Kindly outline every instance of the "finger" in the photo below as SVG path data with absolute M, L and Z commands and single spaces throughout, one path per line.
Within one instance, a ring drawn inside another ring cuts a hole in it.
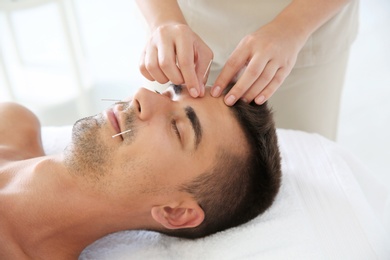
M 177 55 L 177 59 L 179 67 L 185 83 L 189 92 L 192 97 L 198 97 L 200 93 L 199 82 L 195 70 L 194 55 L 195 57 L 193 46 L 191 42 L 186 42 L 186 40 L 182 40 L 181 42 L 177 44 L 177 50 L 176 48 Z
M 228 84 L 230 83 L 235 76 L 241 69 L 246 63 L 249 58 L 249 52 L 234 51 L 227 61 L 223 68 L 221 72 L 218 76 L 212 88 L 211 92 L 213 97 L 219 97 Z
M 176 62 L 176 58 L 175 49 L 170 45 L 172 44 L 166 44 L 162 44 L 162 48 L 158 53 L 158 58 L 159 66 L 162 71 L 169 80 L 170 81 L 175 84 L 183 84 L 184 80 L 179 68 L 177 67 Z
M 234 105 L 237 100 L 241 98 L 256 81 L 262 73 L 266 63 L 266 62 L 263 61 L 265 60 L 253 58 L 249 63 L 247 67 L 244 71 L 244 72 L 237 82 L 232 88 L 226 95 L 224 100 L 226 105 L 230 106 Z
M 205 85 L 207 82 L 208 77 L 210 69 L 212 62 L 212 57 L 209 56 L 211 55 L 207 55 L 208 57 L 204 59 L 197 59 L 196 68 L 196 72 L 200 88 L 200 97 L 203 97 L 205 92 Z M 207 61 L 208 59 L 208 62 L 204 62 Z
M 195 45 L 195 49 L 194 53 L 195 57 L 195 62 L 196 66 L 195 69 L 197 77 L 199 82 L 203 84 L 206 84 L 208 76 L 211 66 L 213 58 L 213 54 L 211 50 L 206 47 L 202 45 Z
M 146 70 L 145 59 L 146 51 L 143 51 L 143 54 L 142 52 L 139 64 L 139 68 L 142 75 L 146 78 L 151 81 L 154 81 L 154 79 L 149 73 L 147 69 Z
M 203 83 L 204 85 L 207 84 L 208 79 L 211 68 L 211 67 L 213 60 L 211 59 L 207 67 L 205 72 L 202 77 Z
M 153 46 L 154 47 L 148 47 L 146 52 L 145 59 L 145 65 L 146 69 L 153 79 L 162 84 L 163 84 L 169 81 L 168 77 L 166 76 L 159 66 L 158 59 L 158 52 L 157 48 Z
M 198 81 L 203 84 L 205 84 L 205 81 L 207 81 L 208 73 L 208 65 L 211 64 L 211 60 L 209 59 L 208 58 L 206 62 L 206 59 L 197 58 L 196 63 L 195 71 L 197 76 Z
M 246 101 L 246 102 L 250 102 L 254 100 L 257 95 L 272 81 L 276 74 L 279 68 L 279 65 L 275 63 L 277 62 L 270 61 L 266 66 L 259 77 L 242 97 L 242 99 Z
M 261 105 L 271 97 L 283 83 L 288 74 L 288 70 L 284 68 L 282 68 L 277 71 L 275 75 L 269 84 L 258 94 L 254 100 L 256 104 Z

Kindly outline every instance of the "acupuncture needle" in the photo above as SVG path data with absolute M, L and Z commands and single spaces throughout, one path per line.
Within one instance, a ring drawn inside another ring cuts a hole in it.
M 129 103 L 129 101 L 124 101 L 116 99 L 101 99 L 101 101 L 106 101 L 115 102 L 115 104 L 122 104 Z
M 117 134 L 113 135 L 112 138 L 114 138 L 120 135 L 124 135 L 123 134 L 133 131 L 130 129 L 128 130 L 126 130 Z
M 207 68 L 205 73 L 203 77 L 203 83 L 206 84 L 207 82 L 208 77 L 210 70 L 213 60 L 210 60 L 210 61 Z
M 117 100 L 119 99 L 115 99 L 103 98 L 105 99 L 101 99 L 101 101 L 106 101 L 117 102 L 114 104 L 124 103 L 128 103 L 127 101 Z M 126 130 L 114 135 L 112 135 L 112 138 L 115 138 L 116 137 L 132 131 L 131 129 L 127 130 Z
M 110 101 L 115 102 L 116 101 L 120 101 L 122 100 L 114 99 L 103 98 L 103 99 L 100 100 L 103 101 Z

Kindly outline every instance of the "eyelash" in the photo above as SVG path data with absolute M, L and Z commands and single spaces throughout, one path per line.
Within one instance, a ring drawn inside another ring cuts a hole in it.
M 172 118 L 171 125 L 175 133 L 179 139 L 180 140 L 181 140 L 181 136 L 179 131 L 177 127 L 176 121 L 177 120 L 173 119 Z M 161 95 L 163 93 L 158 92 L 160 91 L 155 90 L 156 93 Z M 177 87 L 176 85 L 175 87 Z M 171 94 L 170 92 L 169 94 Z M 181 92 L 181 89 L 180 90 Z
M 181 141 L 181 139 L 180 133 L 177 127 L 176 120 L 174 119 L 172 119 L 171 123 L 172 127 L 175 132 L 175 133 L 178 137 Z

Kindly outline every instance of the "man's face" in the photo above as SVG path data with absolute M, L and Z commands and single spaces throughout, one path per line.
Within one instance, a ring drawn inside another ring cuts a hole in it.
M 177 194 L 179 186 L 192 180 L 203 173 L 210 170 L 215 163 L 216 154 L 221 148 L 239 152 L 245 145 L 243 133 L 229 108 L 223 102 L 222 98 L 217 99 L 210 96 L 208 87 L 205 97 L 195 99 L 190 97 L 185 87 L 172 87 L 163 93 L 156 93 L 142 88 L 127 102 L 118 104 L 98 115 L 76 122 L 73 135 L 73 145 L 71 150 L 71 164 L 75 171 L 86 172 L 110 193 L 121 194 L 125 197 L 133 195 L 141 196 L 157 195 L 162 199 L 167 195 Z M 113 138 L 112 136 L 127 130 L 132 131 Z

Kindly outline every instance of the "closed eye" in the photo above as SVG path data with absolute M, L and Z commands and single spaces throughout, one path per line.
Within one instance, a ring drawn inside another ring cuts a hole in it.
M 177 126 L 176 120 L 174 119 L 172 119 L 171 124 L 173 130 L 181 142 L 181 136 Z

